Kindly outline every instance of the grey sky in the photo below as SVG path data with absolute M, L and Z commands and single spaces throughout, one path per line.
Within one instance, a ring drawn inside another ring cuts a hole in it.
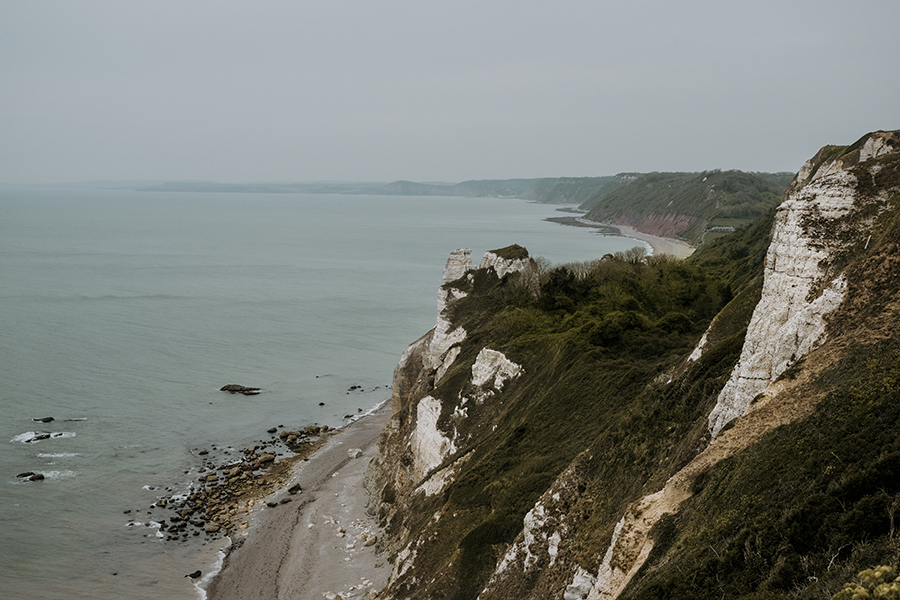
M 543 2 L 515 1 L 207 1 L 0 1 L 0 182 L 42 182 L 105 179 L 195 179 L 224 181 L 396 180 L 447 181 L 487 178 L 606 175 L 626 171 L 729 169 L 794 172 L 824 144 L 848 144 L 870 130 L 900 128 L 900 0 L 659 0 Z

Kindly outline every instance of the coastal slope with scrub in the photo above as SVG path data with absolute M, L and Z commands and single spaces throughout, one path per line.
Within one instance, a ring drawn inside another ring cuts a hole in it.
M 614 221 L 616 195 L 634 184 L 653 185 L 654 216 L 660 215 L 660 197 L 674 208 L 699 200 L 683 189 L 715 186 L 702 200 L 717 208 L 674 233 L 690 237 L 729 212 L 748 218 L 734 233 L 708 240 L 688 261 L 634 250 L 596 261 L 543 270 L 518 246 L 489 252 L 476 269 L 465 251 L 455 252 L 445 269 L 436 328 L 408 348 L 395 371 L 391 418 L 365 477 L 392 571 L 381 598 L 511 599 L 690 598 L 830 598 L 861 570 L 900 561 L 895 522 L 900 510 L 900 443 L 896 435 L 900 406 L 900 132 L 874 132 L 847 147 L 825 147 L 796 173 L 778 205 L 778 179 L 714 172 L 682 178 L 638 178 L 606 194 L 597 220 Z

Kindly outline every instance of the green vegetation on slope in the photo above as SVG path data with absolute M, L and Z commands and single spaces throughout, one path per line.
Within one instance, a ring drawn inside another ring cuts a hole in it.
M 481 347 L 496 349 L 525 368 L 527 375 L 504 386 L 502 403 L 467 404 L 468 418 L 454 423 L 462 440 L 472 433 L 476 445 L 467 447 L 462 469 L 442 497 L 412 496 L 412 505 L 392 527 L 420 531 L 429 526 L 435 531 L 419 550 L 417 569 L 439 574 L 431 584 L 413 583 L 414 572 L 400 578 L 397 587 L 405 598 L 476 598 L 497 562 L 499 549 L 515 539 L 526 513 L 566 467 L 587 448 L 594 456 L 584 467 L 595 483 L 585 488 L 582 501 L 574 509 L 589 525 L 578 534 L 585 561 L 608 539 L 606 524 L 615 522 L 616 515 L 650 481 L 662 480 L 689 460 L 705 432 L 705 416 L 738 355 L 749 314 L 735 316 L 739 330 L 688 369 L 678 390 L 661 385 L 688 354 L 714 315 L 733 299 L 732 289 L 742 290 L 740 282 L 696 265 L 662 256 L 644 260 L 641 251 L 618 253 L 614 259 L 555 269 L 544 275 L 538 299 L 521 286 L 518 274 L 499 280 L 485 270 L 451 284 L 470 294 L 453 305 L 454 322 L 470 332 L 458 358 L 434 393 L 450 408 L 467 389 L 472 365 Z M 729 250 L 745 258 L 753 254 L 738 239 Z M 438 510 L 443 516 L 435 525 L 430 522 Z M 440 419 L 449 426 L 450 409 Z
M 455 322 L 470 331 L 461 354 L 435 393 L 449 408 L 464 394 L 477 352 L 484 347 L 496 348 L 524 367 L 527 374 L 505 386 L 501 404 L 469 405 L 469 418 L 454 424 L 477 442 L 463 447 L 462 468 L 442 496 L 413 495 L 411 509 L 391 526 L 433 532 L 420 548 L 416 574 L 429 573 L 433 581 L 421 582 L 412 571 L 397 583 L 401 597 L 470 600 L 478 596 L 506 547 L 521 530 L 524 515 L 567 467 L 578 464 L 579 491 L 568 512 L 570 550 L 575 561 L 591 572 L 609 543 L 615 523 L 632 500 L 660 488 L 669 477 L 687 464 L 706 443 L 706 417 L 741 352 L 746 326 L 759 295 L 763 263 L 773 213 L 751 226 L 708 245 L 686 262 L 657 256 L 643 261 L 638 252 L 620 253 L 613 260 L 557 268 L 543 275 L 540 298 L 533 298 L 513 274 L 501 281 L 484 272 L 452 284 L 470 293 L 454 306 Z M 900 417 L 900 347 L 895 320 L 888 318 L 878 341 L 848 333 L 871 327 L 900 293 L 897 261 L 900 221 L 888 210 L 872 227 L 878 234 L 863 261 L 852 269 L 851 286 L 865 286 L 866 304 L 851 309 L 831 326 L 855 342 L 813 382 L 825 395 L 812 417 L 775 429 L 745 451 L 722 461 L 696 479 L 693 496 L 677 515 L 664 517 L 653 531 L 656 547 L 623 598 L 828 598 L 861 569 L 900 560 L 900 442 L 895 429 Z M 704 356 L 689 365 L 682 361 L 715 314 L 715 320 Z M 545 584 L 537 570 L 518 583 L 523 591 Z M 793 377 L 805 366 L 802 362 L 782 377 Z
M 598 222 L 627 224 L 647 233 L 667 237 L 680 237 L 698 245 L 722 232 L 706 232 L 708 228 L 748 225 L 765 214 L 780 202 L 784 190 L 794 175 L 787 173 L 749 173 L 738 171 L 714 171 L 700 173 L 650 173 L 637 176 L 626 185 L 584 203 L 581 208 L 589 211 L 586 218 Z
M 645 568 L 647 574 L 626 598 L 754 598 L 763 591 L 771 597 L 821 598 L 830 596 L 857 569 L 899 557 L 895 525 L 900 525 L 900 442 L 895 430 L 900 417 L 900 341 L 893 339 L 870 345 L 858 345 L 849 352 L 850 359 L 822 376 L 835 386 L 812 417 L 777 429 L 746 451 L 713 467 L 695 483 L 695 495 L 678 514 L 657 525 L 657 544 Z M 665 556 L 666 565 L 655 570 L 653 566 Z

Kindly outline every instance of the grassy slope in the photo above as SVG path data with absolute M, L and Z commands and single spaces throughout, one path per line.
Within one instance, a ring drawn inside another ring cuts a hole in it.
M 470 332 L 461 354 L 436 393 L 448 406 L 456 405 L 478 351 L 487 345 L 525 366 L 526 375 L 508 384 L 499 403 L 473 407 L 464 423 L 496 425 L 471 432 L 475 443 L 463 449 L 466 458 L 455 482 L 439 497 L 414 496 L 412 508 L 392 527 L 431 532 L 421 545 L 417 572 L 401 577 L 394 591 L 401 597 L 471 599 L 478 596 L 505 546 L 521 531 L 523 516 L 553 481 L 577 457 L 584 484 L 569 514 L 575 560 L 591 572 L 608 544 L 616 520 L 631 501 L 659 487 L 703 447 L 707 415 L 739 355 L 745 329 L 760 293 L 762 268 L 774 210 L 751 226 L 705 246 L 685 263 L 656 259 L 644 265 L 626 258 L 545 274 L 540 299 L 534 300 L 511 277 L 501 282 L 483 274 L 465 286 L 470 295 L 455 305 L 455 320 Z M 900 201 L 895 192 L 890 209 L 871 226 L 872 238 L 839 256 L 839 266 L 850 274 L 850 302 L 829 327 L 829 343 L 783 376 L 792 377 L 815 362 L 811 386 L 823 399 L 810 417 L 772 431 L 750 448 L 714 466 L 696 481 L 695 494 L 677 515 L 664 518 L 654 529 L 655 551 L 623 595 L 628 598 L 827 598 L 862 568 L 900 561 L 896 528 L 900 514 L 900 331 Z M 688 366 L 683 359 L 715 316 L 704 357 Z M 900 161 L 885 161 L 880 176 L 887 182 L 900 181 Z M 538 583 L 521 581 L 522 590 Z
M 702 173 L 652 173 L 640 175 L 629 183 L 604 195 L 596 197 L 582 206 L 589 211 L 587 218 L 600 222 L 620 222 L 631 225 L 645 232 L 666 237 L 681 237 L 698 245 L 707 227 L 745 225 L 757 219 L 780 202 L 783 191 L 792 178 L 792 174 L 782 173 L 771 174 L 734 171 L 711 171 Z
M 541 299 L 535 300 L 511 279 L 501 282 L 483 273 L 467 288 L 471 295 L 455 305 L 456 321 L 470 332 L 461 354 L 436 392 L 450 407 L 464 389 L 475 357 L 482 346 L 497 349 L 525 367 L 527 375 L 505 387 L 502 406 L 472 407 L 464 423 L 497 423 L 496 431 L 479 434 L 461 472 L 442 498 L 417 496 L 402 525 L 415 531 L 433 527 L 434 534 L 420 551 L 431 564 L 419 563 L 418 569 L 438 574 L 432 584 L 413 583 L 411 574 L 397 586 L 409 598 L 475 598 L 498 560 L 498 552 L 518 535 L 525 513 L 578 454 L 591 447 L 598 458 L 585 464 L 587 472 L 606 493 L 586 489 L 585 500 L 572 510 L 583 512 L 588 526 L 579 535 L 586 559 L 599 548 L 617 512 L 635 497 L 649 480 L 659 480 L 688 461 L 705 429 L 704 417 L 740 351 L 742 327 L 686 373 L 680 394 L 648 384 L 674 370 L 694 346 L 711 319 L 732 299 L 732 285 L 740 298 L 744 283 L 691 264 L 661 257 L 646 264 L 623 260 L 599 262 L 579 276 L 561 268 L 544 277 Z M 751 263 L 753 255 L 740 240 L 725 250 Z M 444 515 L 436 526 L 428 523 L 438 509 Z
M 658 528 L 656 549 L 635 584 L 627 591 L 626 598 L 770 598 L 828 598 L 859 571 L 879 564 L 898 565 L 900 546 L 896 530 L 900 523 L 900 350 L 900 194 L 894 190 L 888 209 L 868 228 L 872 238 L 852 244 L 836 258 L 849 277 L 848 302 L 829 326 L 829 342 L 783 377 L 795 377 L 801 369 L 814 369 L 814 392 L 823 396 L 814 414 L 803 420 L 774 430 L 755 445 L 713 467 L 696 483 L 696 493 L 677 516 L 667 520 Z M 878 175 L 880 187 L 900 185 L 900 162 L 895 155 L 880 161 L 883 169 Z M 860 193 L 872 193 L 870 177 L 860 177 Z

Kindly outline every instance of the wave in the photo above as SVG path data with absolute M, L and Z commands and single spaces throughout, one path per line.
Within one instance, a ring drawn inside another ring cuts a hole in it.
M 74 477 L 77 475 L 77 471 L 67 470 L 55 470 L 53 471 L 43 471 L 39 473 L 43 476 L 45 481 L 48 480 L 54 480 Z M 22 484 L 31 483 L 30 478 L 20 478 L 13 483 Z
M 26 443 L 34 443 L 48 439 L 57 438 L 67 438 L 76 436 L 76 432 L 41 432 L 29 431 L 16 436 L 10 440 L 11 442 Z
M 78 456 L 82 455 L 79 453 L 39 453 L 35 455 L 38 458 L 65 458 Z
M 206 589 L 216 575 L 222 570 L 226 553 L 225 551 L 231 544 L 230 538 L 228 538 L 228 545 L 218 551 L 216 561 L 208 572 L 200 579 L 194 582 L 195 587 L 201 600 L 206 600 L 207 596 Z

